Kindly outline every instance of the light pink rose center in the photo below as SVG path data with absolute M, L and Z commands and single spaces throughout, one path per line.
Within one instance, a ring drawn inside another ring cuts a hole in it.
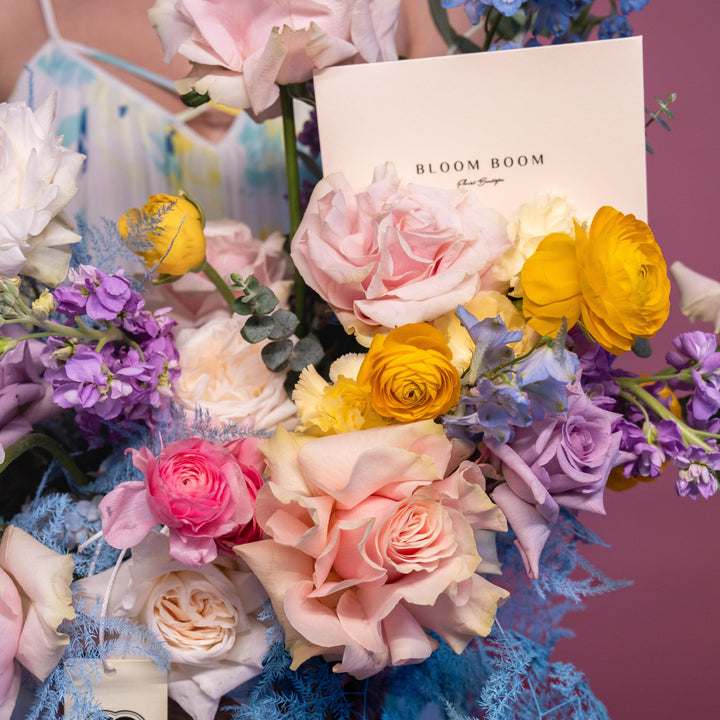
M 402 504 L 380 530 L 378 537 L 378 545 L 381 553 L 389 565 L 399 572 L 405 574 L 416 571 L 433 571 L 443 559 L 453 556 L 458 548 L 451 521 L 444 508 L 434 501 L 424 498 L 410 498 Z

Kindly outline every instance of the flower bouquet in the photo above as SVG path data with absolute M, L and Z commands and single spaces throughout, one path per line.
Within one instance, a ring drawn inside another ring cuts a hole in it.
M 619 368 L 617 358 L 628 351 L 649 358 L 649 341 L 668 317 L 670 285 L 665 260 L 646 222 L 608 204 L 581 218 L 572 199 L 546 191 L 525 199 L 507 219 L 469 190 L 406 183 L 388 161 L 359 192 L 340 173 L 319 177 L 312 115 L 296 142 L 293 101 L 312 100 L 311 72 L 332 65 L 395 59 L 396 2 L 301 2 L 291 15 L 277 5 L 263 13 L 252 3 L 158 0 L 150 15 L 169 55 L 179 51 L 194 63 L 179 89 L 190 104 L 209 100 L 253 112 L 259 118 L 281 111 L 285 124 L 291 234 L 258 240 L 242 222 L 206 220 L 191 197 L 158 195 L 104 227 L 72 226 L 65 213 L 83 159 L 53 135 L 53 97 L 34 109 L 22 103 L 0 104 L 0 318 L 0 465 L 8 490 L 0 548 L 0 718 L 9 718 L 27 691 L 34 694 L 26 717 L 167 718 L 168 697 L 195 720 L 216 718 L 608 718 L 580 672 L 551 658 L 564 612 L 584 597 L 619 587 L 580 558 L 578 545 L 598 541 L 582 524 L 582 512 L 604 513 L 603 493 L 657 478 L 665 464 L 675 464 L 679 496 L 706 500 L 718 490 L 720 356 L 715 335 L 694 330 L 678 336 L 661 364 L 642 377 Z M 575 1 L 464 2 L 473 29 L 461 36 L 449 24 L 440 3 L 430 2 L 436 24 L 452 51 L 472 52 L 587 39 L 596 28 L 601 39 L 631 34 L 627 16 L 648 2 L 621 2 L 608 16 L 593 16 L 591 0 Z M 720 286 L 679 265 L 673 268 L 688 316 L 716 320 Z M 653 120 L 672 115 L 664 102 Z

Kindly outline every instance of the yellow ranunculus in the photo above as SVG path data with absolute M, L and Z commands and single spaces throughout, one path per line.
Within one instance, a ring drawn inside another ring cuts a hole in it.
M 665 261 L 648 225 L 631 215 L 625 215 L 606 205 L 596 213 L 587 236 L 584 232 L 576 233 L 576 241 L 582 299 L 582 320 L 589 333 L 603 347 L 616 355 L 631 349 L 636 337 L 649 338 L 657 332 L 668 317 L 670 285 Z
M 164 274 L 180 276 L 192 270 L 198 269 L 204 262 L 206 244 L 201 213 L 193 203 L 183 197 L 160 194 L 151 196 L 142 209 L 130 209 L 118 221 L 118 230 L 123 239 L 132 250 L 141 257 L 147 266 Z
M 369 389 L 372 405 L 379 415 L 405 422 L 412 422 L 435 418 L 451 409 L 460 399 L 460 376 L 452 361 L 452 353 L 447 345 L 441 332 L 427 323 L 413 323 L 394 329 L 386 336 L 376 334 L 358 374 L 357 383 Z
M 523 310 L 529 325 L 542 334 L 554 336 L 560 328 L 564 316 L 570 328 L 580 319 L 588 332 L 603 348 L 615 354 L 620 354 L 630 349 L 637 337 L 652 337 L 668 317 L 670 285 L 665 261 L 649 227 L 643 222 L 607 206 L 597 212 L 587 233 L 579 224 L 575 225 L 575 239 L 563 233 L 554 233 L 545 238 L 524 265 L 521 274 L 521 281 L 525 291 Z

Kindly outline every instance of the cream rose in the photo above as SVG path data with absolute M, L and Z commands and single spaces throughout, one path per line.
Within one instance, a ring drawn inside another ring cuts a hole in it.
M 284 390 L 285 373 L 274 373 L 267 369 L 260 355 L 264 343 L 250 344 L 239 335 L 244 319 L 236 315 L 231 317 L 218 317 L 207 322 L 200 329 L 187 328 L 179 332 L 176 343 L 180 357 L 181 376 L 175 387 L 177 395 L 186 410 L 193 413 L 197 405 L 208 411 L 217 420 L 226 423 L 253 423 L 256 428 L 271 429 L 290 420 L 294 416 L 295 408 Z
M 262 658 L 266 650 L 265 628 L 254 616 L 266 597 L 256 578 L 236 559 L 225 557 L 196 569 L 191 569 L 170 558 L 167 537 L 154 531 L 134 549 L 132 558 L 122 564 L 111 592 L 108 611 L 112 615 L 133 619 L 147 626 L 164 640 L 170 653 L 169 694 L 196 720 L 213 720 L 222 695 L 262 672 Z M 104 596 L 111 570 L 78 582 L 77 589 L 90 600 Z
M 34 111 L 23 102 L 0 103 L 0 275 L 11 277 L 21 273 L 53 286 L 64 280 L 68 270 L 71 253 L 69 245 L 81 239 L 71 230 L 69 221 L 63 214 L 64 209 L 77 192 L 76 178 L 85 156 L 62 147 L 61 140 L 52 131 L 56 105 L 56 95 L 52 94 Z
M 9 720 L 16 701 L 20 683 L 20 664 L 44 681 L 61 659 L 69 636 L 56 630 L 64 620 L 74 618 L 70 585 L 72 580 L 73 562 L 70 555 L 61 555 L 51 550 L 21 529 L 11 525 L 6 528 L 0 542 L 0 720 Z

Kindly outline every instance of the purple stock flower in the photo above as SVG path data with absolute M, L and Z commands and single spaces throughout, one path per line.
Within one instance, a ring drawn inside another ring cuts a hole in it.
M 715 374 L 703 375 L 698 370 L 692 369 L 691 374 L 695 384 L 694 390 L 688 402 L 688 407 L 695 419 L 702 421 L 706 421 L 714 415 L 720 410 L 720 374 Z
M 696 363 L 700 363 L 703 371 L 711 371 L 720 367 L 720 353 L 717 353 L 717 339 L 714 334 L 698 331 L 679 334 L 673 341 L 674 350 L 670 351 L 666 354 L 666 362 L 672 367 L 679 370 L 692 366 Z
M 714 449 L 710 451 L 698 446 L 691 446 L 683 457 L 677 457 L 674 462 L 679 469 L 679 474 L 676 483 L 676 492 L 682 497 L 689 497 L 694 500 L 701 496 L 706 499 L 718 491 L 718 481 L 716 473 L 720 468 L 720 452 Z
M 4 449 L 31 431 L 34 424 L 51 416 L 57 412 L 57 408 L 53 402 L 50 386 L 40 378 L 43 367 L 39 357 L 44 345 L 38 340 L 25 340 L 0 357 L 0 463 L 5 457 Z
M 512 441 L 504 445 L 491 438 L 486 438 L 486 444 L 506 483 L 498 486 L 493 493 L 493 500 L 501 507 L 517 537 L 516 543 L 521 551 L 527 572 L 532 577 L 537 577 L 540 554 L 561 507 L 604 513 L 602 496 L 609 474 L 617 459 L 621 440 L 621 432 L 612 430 L 617 416 L 594 405 L 581 389 L 578 382 L 568 387 L 568 411 L 561 415 L 550 415 L 523 428 L 518 428 Z

